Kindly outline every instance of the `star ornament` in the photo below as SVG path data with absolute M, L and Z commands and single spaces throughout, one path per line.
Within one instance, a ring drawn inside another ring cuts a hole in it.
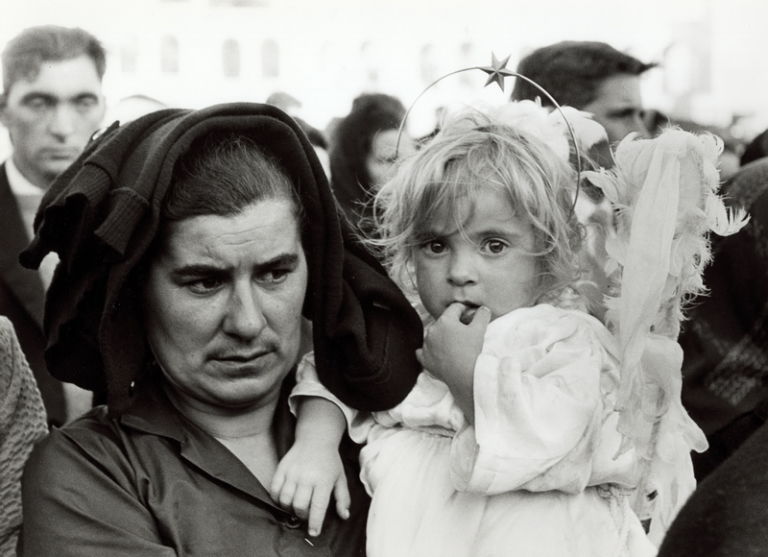
M 491 66 L 485 66 L 477 68 L 489 75 L 485 85 L 486 87 L 492 83 L 496 83 L 500 88 L 503 93 L 504 91 L 504 81 L 505 77 L 517 75 L 513 72 L 508 70 L 506 66 L 509 60 L 510 56 L 507 56 L 500 61 L 492 52 L 492 61 Z

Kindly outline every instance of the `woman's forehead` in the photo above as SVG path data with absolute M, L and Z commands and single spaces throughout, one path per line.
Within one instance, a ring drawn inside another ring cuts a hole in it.
M 288 199 L 266 199 L 250 204 L 238 214 L 225 216 L 215 215 L 202 215 L 192 217 L 173 223 L 168 227 L 163 251 L 165 255 L 175 258 L 192 258 L 199 257 L 226 258 L 248 256 L 264 256 L 277 250 L 295 249 L 294 244 L 300 242 L 299 233 L 299 225 L 294 203 Z

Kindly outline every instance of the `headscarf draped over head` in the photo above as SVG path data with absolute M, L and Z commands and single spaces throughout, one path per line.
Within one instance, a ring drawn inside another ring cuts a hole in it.
M 277 160 L 296 188 L 305 216 L 303 242 L 310 274 L 303 312 L 313 323 L 313 342 L 318 372 L 325 385 L 344 402 L 362 410 L 382 410 L 397 404 L 413 386 L 419 367 L 414 354 L 422 339 L 421 324 L 415 312 L 375 259 L 357 243 L 348 227 L 339 218 L 324 172 L 307 138 L 293 119 L 273 106 L 237 102 L 198 110 L 167 109 L 150 114 L 119 128 L 115 123 L 93 142 L 71 166 L 56 179 L 44 197 L 35 220 L 36 237 L 20 258 L 23 265 L 34 269 L 48 252 L 57 252 L 60 259 L 46 301 L 45 330 L 48 340 L 46 359 L 52 375 L 91 390 L 106 391 L 110 412 L 118 415 L 129 405 L 133 383 L 151 357 L 143 328 L 141 290 L 135 280 L 128 280 L 146 255 L 159 229 L 162 203 L 171 184 L 175 163 L 194 141 L 212 132 L 229 131 L 246 135 Z

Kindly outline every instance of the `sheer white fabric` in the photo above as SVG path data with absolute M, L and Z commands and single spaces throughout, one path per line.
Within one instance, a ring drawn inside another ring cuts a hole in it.
M 361 478 L 372 497 L 368 531 L 369 556 L 495 556 L 499 555 L 607 557 L 653 555 L 655 551 L 628 502 L 640 472 L 633 450 L 614 460 L 622 439 L 616 430 L 615 394 L 618 383 L 618 367 L 613 337 L 599 321 L 579 311 L 540 305 L 514 311 L 490 323 L 474 372 L 475 425 L 468 424 L 445 384 L 425 370 L 410 394 L 400 405 L 386 412 L 361 413 L 345 407 L 319 384 L 310 354 L 299 366 L 299 380 L 292 396 L 320 396 L 336 402 L 346 414 L 352 439 L 366 444 L 361 453 Z

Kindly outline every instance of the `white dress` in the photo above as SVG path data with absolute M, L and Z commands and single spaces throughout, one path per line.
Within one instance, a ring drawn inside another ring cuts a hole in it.
M 372 498 L 368 527 L 368 557 L 484 557 L 488 556 L 541 557 L 575 556 L 591 557 L 648 556 L 656 552 L 628 503 L 639 476 L 639 467 L 633 449 L 614 459 L 622 439 L 616 429 L 617 414 L 613 406 L 618 379 L 615 340 L 598 320 L 580 311 L 562 309 L 544 304 L 511 312 L 490 323 L 474 370 L 475 426 L 468 424 L 445 384 L 424 370 L 404 402 L 389 411 L 370 414 L 346 409 L 318 383 L 311 355 L 299 364 L 298 383 L 292 396 L 320 396 L 337 402 L 346 414 L 352 439 L 365 445 L 361 453 L 361 478 Z

